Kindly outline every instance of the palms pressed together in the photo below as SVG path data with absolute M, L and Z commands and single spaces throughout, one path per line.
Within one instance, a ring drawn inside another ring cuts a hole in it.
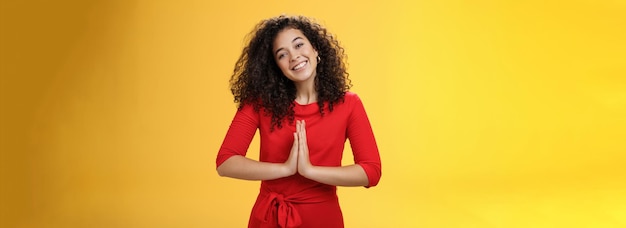
M 290 154 L 285 164 L 293 174 L 298 173 L 306 178 L 310 173 L 314 167 L 311 163 L 309 157 L 309 153 L 306 134 L 306 124 L 304 120 L 296 120 L 296 132 L 294 132 L 294 141 L 291 149 Z

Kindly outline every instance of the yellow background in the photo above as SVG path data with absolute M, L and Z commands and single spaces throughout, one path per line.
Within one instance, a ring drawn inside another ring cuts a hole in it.
M 244 44 L 243 38 L 259 20 L 284 13 L 313 16 L 335 33 L 347 51 L 353 89 L 363 99 L 377 138 L 383 162 L 383 177 L 377 188 L 339 188 L 346 227 L 626 227 L 626 2 L 618 0 L 528 1 L 302 1 L 85 1 L 1 1 L 1 85 L 0 227 L 244 227 L 260 183 L 217 177 L 214 159 L 235 111 L 227 81 Z M 255 158 L 259 144 L 255 140 L 250 155 Z

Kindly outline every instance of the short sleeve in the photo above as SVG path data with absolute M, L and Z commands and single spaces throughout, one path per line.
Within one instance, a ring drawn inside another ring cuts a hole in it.
M 236 155 L 245 156 L 252 140 L 259 126 L 259 113 L 255 111 L 252 105 L 245 105 L 240 109 L 238 109 L 233 119 L 218 153 L 216 160 L 216 167 L 218 167 L 229 158 Z
M 369 184 L 365 187 L 377 186 L 382 174 L 381 169 L 381 161 L 376 141 L 366 112 L 361 100 L 355 93 L 345 94 L 352 97 L 346 97 L 346 101 L 350 100 L 352 108 L 349 118 L 347 134 L 354 156 L 354 162 L 363 168 L 368 178 Z

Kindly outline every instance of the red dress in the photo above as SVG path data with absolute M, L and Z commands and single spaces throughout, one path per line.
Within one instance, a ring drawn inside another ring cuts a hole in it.
M 381 175 L 381 163 L 379 153 L 369 121 L 361 100 L 355 93 L 347 92 L 345 96 L 345 101 L 335 105 L 333 111 L 329 112 L 326 105 L 323 117 L 320 113 L 317 103 L 302 105 L 296 103 L 294 108 L 296 120 L 306 120 L 307 140 L 311 164 L 318 166 L 341 166 L 342 155 L 346 139 L 350 140 L 355 162 L 363 168 L 369 180 L 368 187 L 377 185 Z M 262 181 L 260 191 L 250 216 L 249 227 L 325 227 L 329 228 L 338 227 L 343 227 L 342 213 L 338 202 L 335 186 L 324 184 L 305 178 L 298 174 L 273 180 Z M 242 109 L 238 110 L 232 122 L 217 156 L 216 162 L 218 166 L 233 155 L 240 155 L 245 156 L 250 143 L 258 128 L 260 133 L 260 161 L 266 162 L 281 163 L 285 162 L 288 158 L 293 141 L 293 134 L 296 130 L 295 124 L 284 121 L 282 129 L 275 127 L 274 131 L 270 131 L 271 117 L 261 109 L 256 113 L 251 105 L 245 105 Z

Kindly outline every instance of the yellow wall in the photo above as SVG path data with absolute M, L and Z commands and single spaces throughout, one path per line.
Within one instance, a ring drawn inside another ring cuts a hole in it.
M 0 227 L 244 227 L 260 183 L 217 177 L 214 159 L 235 110 L 227 83 L 245 36 L 260 19 L 285 13 L 315 16 L 337 36 L 346 48 L 354 91 L 362 97 L 376 133 L 383 161 L 383 177 L 378 188 L 339 188 L 339 192 L 347 227 L 624 227 L 626 224 L 626 2 L 613 0 L 537 1 L 380 1 L 218 1 L 63 1 L 3 1 L 0 8 L 1 42 L 1 94 Z

